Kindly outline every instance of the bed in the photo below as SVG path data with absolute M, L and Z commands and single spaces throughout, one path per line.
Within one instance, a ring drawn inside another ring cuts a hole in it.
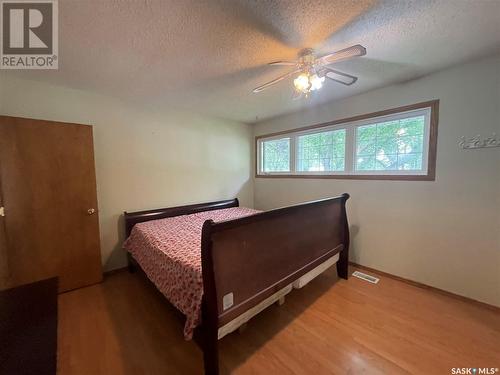
M 285 296 L 293 289 L 302 287 L 326 269 L 336 264 L 339 277 L 348 279 L 348 267 L 349 233 L 345 207 L 349 194 L 263 212 L 239 206 L 237 199 L 129 213 L 125 212 L 125 226 L 127 239 L 123 247 L 127 250 L 130 271 L 140 268 L 166 298 L 186 317 L 184 331 L 185 339 L 195 338 L 203 350 L 205 374 L 214 375 L 219 374 L 218 353 L 218 340 L 237 329 L 261 311 L 274 303 L 283 303 Z

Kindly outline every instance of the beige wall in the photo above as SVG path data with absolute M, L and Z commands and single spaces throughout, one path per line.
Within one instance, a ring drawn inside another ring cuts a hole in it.
M 461 136 L 471 137 L 477 134 L 489 137 L 494 131 L 500 136 L 500 56 L 456 67 L 410 82 L 380 89 L 313 109 L 273 119 L 255 125 L 255 136 L 268 133 L 434 99 L 440 99 L 440 112 L 436 182 L 327 180 L 317 179 L 273 179 L 255 178 L 255 208 L 266 209 L 347 192 L 352 195 L 348 204 L 352 238 L 351 259 L 358 263 L 488 303 L 500 306 L 500 149 L 462 150 L 457 144 Z
M 89 124 L 94 125 L 94 136 L 102 254 L 102 260 L 106 270 L 125 266 L 125 257 L 121 247 L 123 232 L 122 212 L 126 210 L 130 211 L 238 197 L 243 205 L 253 207 L 253 182 L 251 178 L 251 129 L 248 125 L 172 110 L 156 113 L 144 108 L 136 109 L 117 100 L 80 91 L 57 87 L 31 81 L 9 78 L 0 75 L 0 114 L 15 116 Z

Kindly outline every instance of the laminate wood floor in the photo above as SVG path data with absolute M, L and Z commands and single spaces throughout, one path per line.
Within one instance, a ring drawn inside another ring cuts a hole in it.
M 220 341 L 220 359 L 223 374 L 371 374 L 451 374 L 452 368 L 465 367 L 500 368 L 500 312 L 385 277 L 376 286 L 353 277 L 348 280 L 338 280 L 334 266 L 302 289 L 289 294 L 284 305 L 271 307 L 249 322 L 247 329 L 242 333 L 233 333 Z M 118 272 L 105 278 L 103 283 L 59 295 L 58 375 L 137 374 L 202 374 L 202 353 L 195 343 L 183 341 L 181 323 L 176 312 L 140 273 Z

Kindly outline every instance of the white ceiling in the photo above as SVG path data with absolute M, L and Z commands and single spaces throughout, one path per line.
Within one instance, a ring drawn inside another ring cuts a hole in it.
M 210 0 L 59 0 L 59 71 L 11 71 L 2 73 L 115 96 L 134 103 L 162 107 L 176 106 L 197 112 L 247 122 L 252 122 L 365 91 L 418 77 L 454 64 L 495 53 L 500 50 L 500 0 L 386 0 L 382 1 L 368 0 Z M 282 82 L 262 93 L 252 94 L 253 88 L 288 71 L 289 67 L 265 66 L 268 61 L 293 59 L 301 48 L 314 47 L 322 54 L 360 43 L 367 48 L 367 56 L 336 64 L 335 68 L 359 76 L 358 82 L 349 88 L 329 81 L 315 98 L 292 101 L 292 80 Z

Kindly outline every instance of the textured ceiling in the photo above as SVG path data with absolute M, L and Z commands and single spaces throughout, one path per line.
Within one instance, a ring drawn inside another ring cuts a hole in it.
M 418 77 L 454 64 L 495 53 L 500 50 L 500 0 L 379 1 L 371 0 L 291 0 L 259 1 L 229 0 L 225 1 L 181 0 L 59 0 L 60 53 L 59 71 L 5 71 L 1 74 L 9 74 L 114 96 L 132 103 L 162 107 L 174 106 L 193 111 L 246 122 L 252 122 L 365 91 Z M 367 47 L 367 56 L 336 64 L 334 68 L 359 76 L 358 82 L 349 88 L 329 81 L 314 98 L 292 101 L 292 80 L 284 81 L 259 94 L 252 93 L 253 88 L 288 71 L 289 67 L 266 66 L 267 62 L 294 58 L 301 48 L 314 47 L 320 53 L 327 53 L 358 43 Z

